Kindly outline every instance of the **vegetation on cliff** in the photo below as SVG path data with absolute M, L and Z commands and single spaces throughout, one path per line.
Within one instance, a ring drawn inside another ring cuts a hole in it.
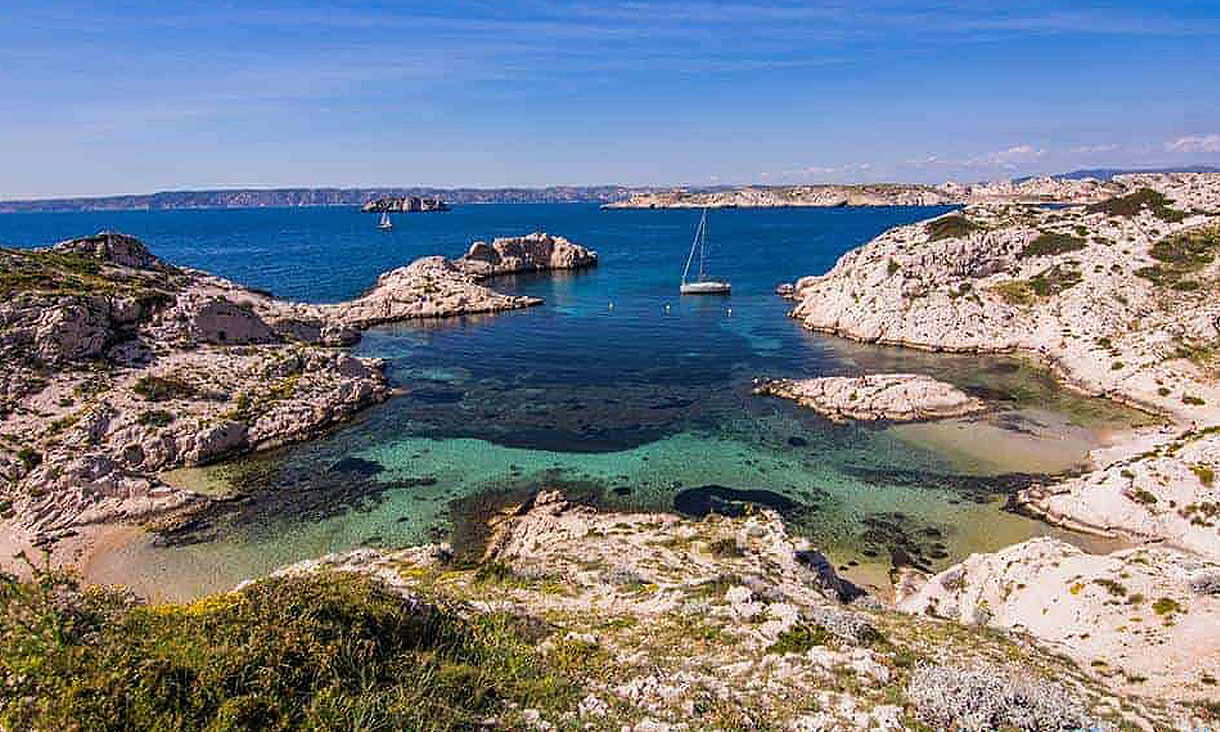
M 263 580 L 237 592 L 212 596 L 182 605 L 142 605 L 116 590 L 80 590 L 71 576 L 58 571 L 38 570 L 32 582 L 0 575 L 0 729 L 50 732 L 62 730 L 166 731 L 175 730 L 469 730 L 510 703 L 544 708 L 572 702 L 573 686 L 536 655 L 520 624 L 502 613 L 463 616 L 455 608 L 408 600 L 358 576 L 317 575 Z

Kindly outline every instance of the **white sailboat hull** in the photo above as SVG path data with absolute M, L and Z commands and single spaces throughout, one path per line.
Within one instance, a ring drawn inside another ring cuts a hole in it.
M 726 282 L 704 281 L 706 282 L 699 282 L 683 284 L 680 287 L 680 294 L 729 294 L 731 291 L 731 284 Z

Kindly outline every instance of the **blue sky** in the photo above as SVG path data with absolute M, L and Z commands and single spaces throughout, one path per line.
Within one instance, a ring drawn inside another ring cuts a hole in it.
M 106 194 L 203 187 L 307 185 L 471 185 L 783 183 L 978 180 L 1099 165 L 1220 163 L 1220 2 L 1075 4 L 942 2 L 937 4 L 736 2 L 351 2 L 83 2 L 0 0 L 0 198 Z

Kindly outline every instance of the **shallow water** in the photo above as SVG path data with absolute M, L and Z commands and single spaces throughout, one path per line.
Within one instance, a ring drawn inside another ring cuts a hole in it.
M 357 295 L 382 271 L 425 254 L 457 255 L 474 239 L 545 229 L 599 250 L 602 264 L 592 271 L 500 278 L 496 289 L 544 297 L 546 305 L 514 313 L 403 324 L 370 330 L 355 351 L 389 359 L 391 381 L 405 393 L 325 438 L 208 470 L 176 472 L 170 479 L 216 492 L 232 486 L 254 498 L 216 515 L 176 547 L 133 542 L 95 561 L 97 577 L 133 583 L 147 594 L 165 598 L 218 589 L 290 561 L 362 545 L 391 546 L 447 537 L 456 500 L 487 492 L 552 485 L 594 494 L 614 508 L 669 509 L 679 491 L 705 486 L 770 491 L 799 504 L 788 519 L 858 580 L 880 584 L 891 561 L 910 561 L 931 568 L 1051 530 L 1040 523 L 1001 511 L 1006 495 L 1025 479 L 1001 474 L 1064 472 L 1109 432 L 1141 421 L 1132 412 L 1057 390 L 1047 375 L 1014 359 L 937 355 L 855 344 L 806 332 L 785 316 L 788 304 L 773 294 L 775 284 L 826 270 L 840 254 L 892 226 L 935 215 L 945 208 L 726 210 L 709 213 L 710 271 L 733 282 L 732 297 L 678 297 L 676 288 L 698 211 L 602 211 L 587 205 L 458 206 L 450 213 L 400 216 L 392 233 L 376 231 L 373 218 L 348 208 L 0 216 L 0 242 L 36 245 L 107 227 L 138 235 L 159 255 L 292 298 L 329 302 Z M 750 395 L 750 380 L 758 376 L 803 377 L 884 370 L 920 371 L 957 384 L 987 398 L 991 411 L 968 419 L 904 426 L 834 425 L 787 402 Z

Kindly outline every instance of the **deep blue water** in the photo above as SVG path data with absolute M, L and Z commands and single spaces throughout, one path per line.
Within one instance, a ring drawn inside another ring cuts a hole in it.
M 32 247 L 108 228 L 137 236 L 167 261 L 213 272 L 290 299 L 324 302 L 356 297 L 382 272 L 429 254 L 461 255 L 472 241 L 544 230 L 598 250 L 601 265 L 588 271 L 499 278 L 488 283 L 497 290 L 544 297 L 543 306 L 497 315 L 414 322 L 370 330 L 355 351 L 389 359 L 391 380 L 405 393 L 330 436 L 213 471 L 260 497 L 207 526 L 200 544 L 171 548 L 146 547 L 115 562 L 145 568 L 152 584 L 180 582 L 180 595 L 221 586 L 288 561 L 364 544 L 391 545 L 445 537 L 455 518 L 469 513 L 469 496 L 549 485 L 596 494 L 604 504 L 627 508 L 667 508 L 682 490 L 711 485 L 776 492 L 800 504 L 791 521 L 840 560 L 885 566 L 897 555 L 935 566 L 1047 530 L 1039 524 L 998 511 L 1003 486 L 968 478 L 1014 470 L 1013 456 L 1036 456 L 1023 469 L 1059 469 L 1091 440 L 1090 426 L 1117 418 L 1105 408 L 1059 393 L 1043 374 L 1004 359 L 936 356 L 852 344 L 807 332 L 785 316 L 790 304 L 773 294 L 776 284 L 826 271 L 841 254 L 894 226 L 937 215 L 948 208 L 727 209 L 709 212 L 709 273 L 733 283 L 732 297 L 680 297 L 676 289 L 700 212 L 692 210 L 601 210 L 589 204 L 457 206 L 447 213 L 399 215 L 391 233 L 375 229 L 376 218 L 352 208 L 266 209 L 0 215 L 0 244 Z M 919 370 L 986 393 L 995 409 L 980 419 L 895 429 L 831 424 L 791 404 L 750 395 L 750 379 L 767 375 L 801 377 L 882 369 Z M 344 472 L 341 461 L 353 457 L 381 472 Z

